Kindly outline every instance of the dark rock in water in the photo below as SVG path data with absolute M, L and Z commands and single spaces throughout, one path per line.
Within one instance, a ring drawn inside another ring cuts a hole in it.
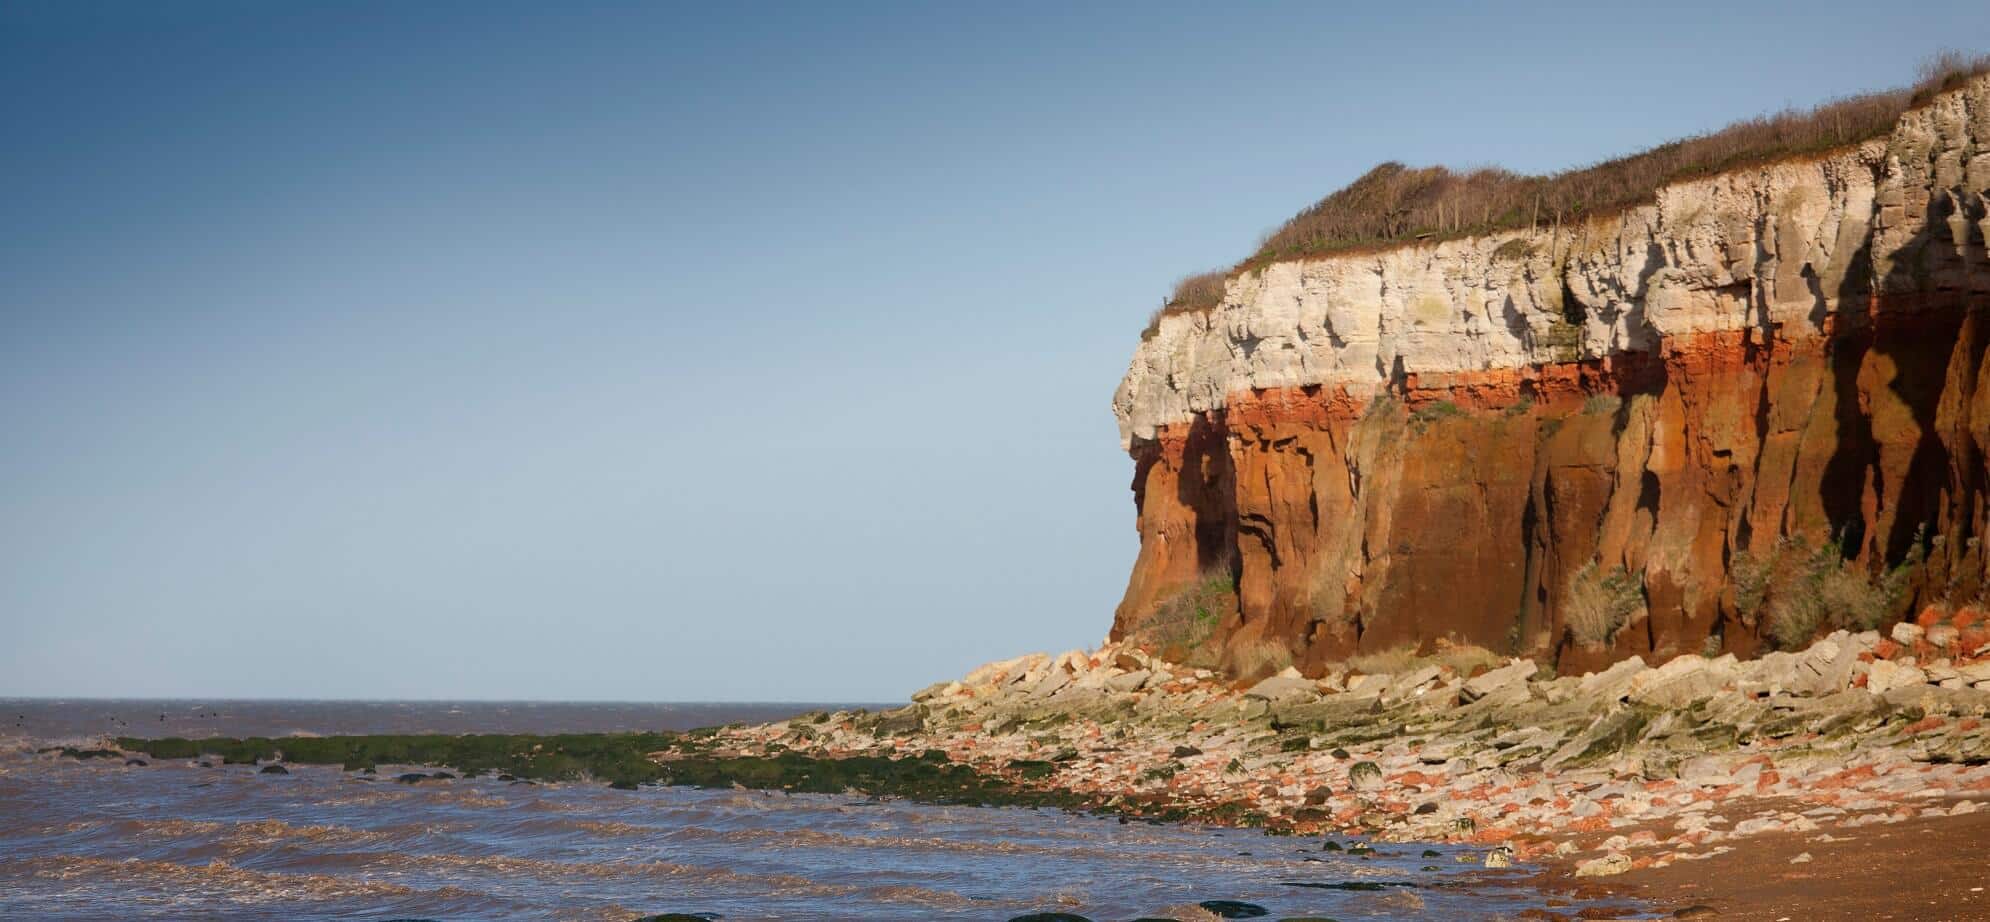
M 508 786 L 537 786 L 537 782 L 529 780 L 512 780 Z
M 260 769 L 259 774 L 270 775 L 287 775 L 291 773 L 281 764 L 271 764 L 265 766 Z
M 1069 913 L 1057 912 L 1039 912 L 1013 917 L 1008 922 L 1092 922 L 1086 917 Z
M 1322 847 L 1322 851 L 1340 852 L 1343 848 L 1338 842 L 1331 840 L 1327 840 Z
M 1228 919 L 1254 918 L 1266 916 L 1270 913 L 1266 908 L 1256 904 L 1232 900 L 1206 900 L 1197 904 L 1202 908 L 1223 918 Z
M 1339 920 L 1328 917 L 1306 916 L 1304 917 L 1285 917 L 1280 919 L 1279 922 L 1339 922 Z
M 706 922 L 723 918 L 719 913 L 701 912 L 699 913 L 667 913 L 639 918 L 634 922 Z
M 453 780 L 458 776 L 446 771 L 438 771 L 429 774 L 428 777 L 434 780 Z
M 211 762 L 207 761 L 201 761 L 197 763 L 198 767 L 207 768 L 212 768 L 213 766 Z
M 1203 751 L 1196 747 L 1187 745 L 1178 745 L 1172 750 L 1171 757 L 1177 759 L 1195 756 L 1203 754 Z
M 1432 858 L 1441 857 L 1441 853 L 1435 850 L 1427 849 L 1421 853 L 1421 857 L 1428 858 Z
M 398 783 L 415 784 L 428 780 L 430 776 L 426 774 L 417 772 L 403 773 L 395 778 Z
M 509 773 L 501 773 L 496 776 L 496 780 L 500 781 L 509 782 L 518 780 L 515 776 Z
M 1390 888 L 1415 888 L 1417 884 L 1407 881 L 1365 881 L 1319 882 L 1281 881 L 1284 886 L 1314 889 L 1367 892 L 1381 891 Z
M 128 766 L 146 767 L 149 763 L 142 759 L 132 758 L 126 760 L 124 764 Z
M 1683 919 L 1700 919 L 1717 917 L 1720 913 L 1712 907 L 1702 904 L 1697 904 L 1677 910 L 1672 914 L 1674 918 Z

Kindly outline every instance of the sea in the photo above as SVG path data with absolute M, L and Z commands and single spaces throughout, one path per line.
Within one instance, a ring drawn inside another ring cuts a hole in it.
M 1376 843 L 1368 856 L 1330 849 L 1327 840 L 1191 825 L 1160 825 L 1044 809 L 928 806 L 894 799 L 663 787 L 619 791 L 594 783 L 522 785 L 484 777 L 408 785 L 325 766 L 292 766 L 290 775 L 260 774 L 255 766 L 65 758 L 42 749 L 121 735 L 185 737 L 363 733 L 537 733 L 666 730 L 779 719 L 840 704 L 0 699 L 0 918 L 46 920 L 212 919 L 271 920 L 627 920 L 666 912 L 729 920 L 1003 920 L 1048 911 L 1102 920 L 1187 917 L 1206 901 L 1228 918 L 1497 919 L 1543 905 L 1523 871 L 1480 868 L 1480 849 Z

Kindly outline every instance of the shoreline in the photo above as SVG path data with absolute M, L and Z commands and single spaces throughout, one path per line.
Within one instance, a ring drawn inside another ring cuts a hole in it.
M 1890 875 L 1913 874 L 1951 853 L 1977 854 L 1990 833 L 1990 734 L 1989 663 L 1953 647 L 1953 637 L 1907 625 L 1893 637 L 1837 632 L 1805 650 L 1745 661 L 1684 655 L 1655 668 L 1633 658 L 1588 676 L 1546 677 L 1531 661 L 1452 656 L 1409 662 L 1390 674 L 1279 675 L 1248 685 L 1157 659 L 1127 644 L 996 662 L 917 693 L 910 705 L 883 712 L 841 711 L 683 733 L 548 737 L 293 738 L 238 741 L 238 749 L 197 742 L 118 739 L 120 748 L 175 759 L 215 751 L 237 761 L 431 764 L 610 781 L 894 795 L 922 801 L 1050 806 L 1144 819 L 1261 828 L 1274 834 L 1466 845 L 1485 868 L 1532 872 L 1543 895 L 1587 901 L 1632 898 L 1663 914 L 1709 907 L 1724 918 L 1824 918 L 1874 888 L 1868 880 L 1845 880 L 1836 888 L 1803 882 L 1838 872 L 1832 857 L 1884 836 L 1892 841 L 1872 865 Z M 1756 883 L 1783 880 L 1793 866 L 1809 876 L 1789 885 Z
M 1360 835 L 1382 842 L 1448 842 L 1482 847 L 1487 868 L 1532 864 L 1544 893 L 1633 898 L 1660 912 L 1729 918 L 1871 918 L 1851 896 L 1871 896 L 1872 880 L 1814 887 L 1808 880 L 1835 873 L 1831 857 L 1883 837 L 1893 840 L 1868 861 L 1895 882 L 1953 853 L 1978 854 L 1990 838 L 1990 751 L 1990 680 L 1990 662 L 1957 646 L 1955 634 L 1907 624 L 1887 636 L 1839 631 L 1803 650 L 1746 661 L 1685 655 L 1654 668 L 1635 658 L 1585 676 L 1547 677 L 1525 659 L 1458 669 L 1446 662 L 1415 662 L 1392 674 L 1331 673 L 1318 681 L 1287 673 L 1248 685 L 1159 660 L 1129 645 L 1003 661 L 922 691 L 908 707 L 872 717 L 832 716 L 832 732 L 797 733 L 793 721 L 723 732 L 742 752 L 773 747 L 822 755 L 936 749 L 985 771 L 1078 794 L 1106 809 L 1301 835 Z M 1959 867 L 1940 886 L 1985 919 L 1990 909 Z M 1793 867 L 1807 873 L 1802 884 L 1755 885 Z M 1680 882 L 1704 878 L 1719 884 L 1688 892 Z

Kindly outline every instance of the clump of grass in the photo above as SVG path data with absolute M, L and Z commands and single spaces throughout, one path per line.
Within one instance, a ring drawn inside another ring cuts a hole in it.
M 1165 659 L 1206 668 L 1214 665 L 1214 652 L 1209 649 L 1209 641 L 1224 614 L 1236 610 L 1236 582 L 1227 570 L 1205 572 L 1196 582 L 1184 586 L 1166 598 L 1137 630 L 1138 640 L 1154 645 Z
M 1540 226 L 1618 210 L 1650 199 L 1660 186 L 1749 164 L 1834 150 L 1888 134 L 1905 111 L 1990 70 L 1990 56 L 1949 52 L 1929 60 L 1915 86 L 1836 99 L 1806 111 L 1791 110 L 1737 122 L 1717 131 L 1668 143 L 1640 153 L 1548 176 L 1527 176 L 1491 167 L 1459 173 L 1440 166 L 1413 168 L 1392 161 L 1383 164 L 1299 214 L 1268 236 L 1251 262 L 1263 263 L 1421 237 L 1452 236 L 1502 229 Z
M 1264 677 L 1278 672 L 1293 664 L 1293 658 L 1290 650 L 1282 644 L 1267 640 L 1258 640 L 1240 644 L 1229 651 L 1227 672 L 1235 676 L 1248 679 Z
M 1621 565 L 1603 573 L 1595 560 L 1584 564 L 1569 576 L 1561 602 L 1564 620 L 1578 644 L 1595 649 L 1607 647 L 1621 629 L 1646 611 L 1643 579 L 1629 575 Z
M 1207 309 L 1217 303 L 1225 275 L 1269 263 L 1393 245 L 1421 239 L 1447 239 L 1497 231 L 1574 223 L 1651 201 L 1661 186 L 1749 165 L 1828 152 L 1887 135 L 1905 112 L 1990 71 L 1990 54 L 1944 52 L 1925 62 L 1914 86 L 1835 99 L 1809 110 L 1791 110 L 1736 122 L 1720 130 L 1659 145 L 1647 151 L 1547 176 L 1525 175 L 1491 167 L 1459 172 L 1441 166 L 1411 167 L 1395 161 L 1383 163 L 1298 214 L 1266 236 L 1257 252 L 1228 273 L 1208 273 L 1184 279 L 1156 316 Z M 1525 258 L 1532 244 L 1517 240 L 1504 243 L 1494 254 L 1505 259 Z
M 1732 567 L 1737 609 L 1745 624 L 1765 623 L 1771 640 L 1782 650 L 1806 647 L 1821 629 L 1869 630 L 1876 628 L 1905 601 L 1911 578 L 1921 563 L 1920 542 L 1914 543 L 1906 560 L 1876 576 L 1847 559 L 1839 542 L 1833 539 L 1813 548 L 1801 537 L 1780 539 L 1766 557 L 1737 553 Z
M 1583 415 L 1601 415 L 1614 413 L 1622 406 L 1622 399 L 1615 394 L 1595 394 L 1586 398 L 1582 409 Z
M 1179 279 L 1173 290 L 1151 317 L 1142 339 L 1148 338 L 1157 332 L 1162 317 L 1180 313 L 1209 311 L 1221 302 L 1229 276 L 1228 270 L 1219 269 L 1191 275 Z
M 1447 644 L 1427 655 L 1420 655 L 1416 645 L 1407 645 L 1349 658 L 1345 663 L 1351 671 L 1363 674 L 1399 674 L 1429 665 L 1448 667 L 1460 675 L 1467 675 L 1480 666 L 1497 667 L 1507 660 L 1493 651 L 1475 645 L 1463 644 Z
M 1433 422 L 1443 419 L 1462 416 L 1466 413 L 1453 402 L 1448 400 L 1436 400 L 1420 406 L 1410 413 L 1411 425 L 1420 432 Z

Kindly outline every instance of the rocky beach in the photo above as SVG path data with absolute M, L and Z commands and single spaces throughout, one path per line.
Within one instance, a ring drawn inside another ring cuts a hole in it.
M 1166 661 L 1130 643 L 999 661 L 921 691 L 901 708 L 817 711 L 770 723 L 737 723 L 693 732 L 522 737 L 361 736 L 189 741 L 109 738 L 61 754 L 85 759 L 232 762 L 277 769 L 336 763 L 349 771 L 399 765 L 403 784 L 450 783 L 449 767 L 474 778 L 606 781 L 631 789 L 655 784 L 894 797 L 930 803 L 1035 805 L 1154 821 L 1258 830 L 1322 855 L 1352 859 L 1416 848 L 1491 875 L 1525 874 L 1539 901 L 1503 918 L 1980 918 L 1990 914 L 1978 868 L 1966 859 L 1989 829 L 1990 630 L 1977 611 L 1931 609 L 1885 633 L 1836 631 L 1804 649 L 1747 659 L 1685 655 L 1654 665 L 1635 657 L 1583 675 L 1558 676 L 1532 663 L 1462 646 L 1388 662 L 1356 662 L 1310 678 L 1291 670 L 1252 682 Z M 1919 902 L 1870 881 L 1914 874 Z M 1169 910 L 1179 919 L 1225 917 L 1189 906 Z M 1388 905 L 1413 913 L 1409 890 Z
M 1686 655 L 1653 666 L 1636 657 L 1580 676 L 1546 676 L 1529 660 L 1498 662 L 1478 651 L 1456 650 L 1384 674 L 1337 669 L 1315 679 L 1288 672 L 1248 684 L 1162 661 L 1127 645 L 1002 661 L 920 692 L 909 707 L 877 714 L 845 712 L 720 731 L 715 745 L 738 753 L 797 752 L 826 757 L 916 754 L 936 750 L 983 773 L 1077 796 L 1086 805 L 1130 814 L 1243 825 L 1335 841 L 1466 843 L 1485 868 L 1537 863 L 1544 888 L 1586 895 L 1633 893 L 1683 917 L 1774 918 L 1758 897 L 1724 896 L 1720 886 L 1650 892 L 1669 870 L 1706 880 L 1727 863 L 1773 859 L 1784 872 L 1805 872 L 1836 844 L 1904 823 L 1925 850 L 1941 852 L 1982 835 L 1978 809 L 1990 793 L 1990 638 L 1971 615 L 1931 612 L 1890 632 L 1833 633 L 1807 648 L 1746 661 Z M 1943 894 L 1945 913 L 1898 918 L 1971 918 L 1990 911 L 1979 881 Z M 1809 908 L 1795 918 L 1858 918 L 1857 912 L 1786 886 L 1779 897 Z M 1915 848 L 1887 846 L 1901 862 L 1913 863 Z

